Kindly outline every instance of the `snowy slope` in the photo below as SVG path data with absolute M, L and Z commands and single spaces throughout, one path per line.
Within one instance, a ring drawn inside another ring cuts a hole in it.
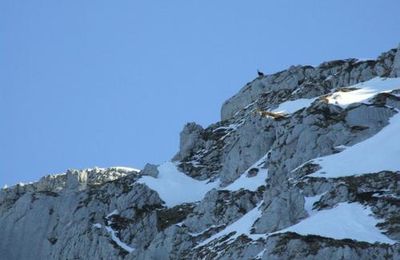
M 385 78 L 377 77 L 367 81 L 346 87 L 347 90 L 339 90 L 334 92 L 326 97 L 328 103 L 334 104 L 340 106 L 344 108 L 351 104 L 356 103 L 368 103 L 369 99 L 380 93 L 385 93 L 390 92 L 396 89 L 400 89 L 400 78 Z M 310 106 L 317 98 L 307 99 L 301 98 L 299 99 L 286 101 L 282 103 L 275 109 L 271 112 L 279 113 L 290 114 L 295 112 L 299 110 Z
M 384 128 L 374 136 L 362 142 L 352 146 L 339 153 L 319 158 L 313 160 L 313 162 L 318 164 L 323 168 L 309 176 L 318 177 L 327 177 L 332 178 L 359 174 L 379 172 L 384 170 L 395 171 L 400 170 L 400 137 L 399 133 L 400 125 L 400 114 L 397 114 L 391 118 L 389 125 Z
M 400 89 L 400 78 L 383 78 L 377 77 L 365 82 L 354 85 L 347 87 L 351 89 L 356 88 L 356 90 L 348 91 L 339 91 L 335 92 L 327 97 L 328 102 L 342 107 L 344 108 L 351 104 L 355 103 L 359 103 L 366 102 L 371 98 L 377 94 L 382 93 L 389 92 L 396 89 Z
M 166 206 L 171 207 L 184 203 L 199 201 L 203 198 L 206 193 L 212 189 L 218 187 L 219 182 L 208 183 L 207 181 L 198 181 L 190 177 L 179 171 L 174 163 L 170 162 L 166 162 L 158 167 L 159 174 L 156 178 L 149 176 L 143 176 L 136 182 L 146 184 L 151 189 L 157 192 L 162 200 L 165 202 Z
M 262 213 L 260 209 L 261 204 L 260 204 L 251 210 L 235 222 L 230 225 L 229 225 L 221 231 L 210 237 L 198 245 L 198 247 L 205 245 L 214 240 L 222 238 L 227 235 L 233 233 L 229 238 L 230 241 L 232 241 L 241 235 L 246 235 L 249 237 L 253 236 L 250 233 L 253 225 L 255 221 L 261 217 L 261 213 Z M 260 236 L 255 235 L 258 237 Z
M 244 189 L 252 191 L 256 191 L 258 187 L 259 187 L 265 184 L 265 181 L 268 176 L 268 171 L 264 166 L 268 153 L 264 156 L 245 171 L 239 178 L 229 185 L 221 189 L 232 191 L 241 190 L 239 189 Z M 248 176 L 250 170 L 252 170 L 253 169 L 257 169 L 258 171 L 257 175 L 252 177 Z
M 305 203 L 304 207 L 307 212 L 310 216 L 316 213 L 313 211 L 313 207 L 314 203 L 320 200 L 320 199 L 324 194 L 325 193 L 309 197 L 305 197 Z
M 316 212 L 310 217 L 305 219 L 299 223 L 276 233 L 293 232 L 304 235 L 316 235 L 338 239 L 345 239 L 347 238 L 372 243 L 376 242 L 381 243 L 394 244 L 395 242 L 384 235 L 375 226 L 379 223 L 378 220 L 371 216 L 372 212 L 369 208 L 357 203 L 341 203 L 331 209 L 323 210 Z
M 400 93 L 400 79 L 383 77 L 400 77 L 400 47 L 385 52 L 375 60 L 361 61 L 353 59 L 327 61 L 318 66 L 294 66 L 274 74 L 257 77 L 224 103 L 221 109 L 221 120 L 205 127 L 193 122 L 186 124 L 181 132 L 179 150 L 172 160 L 157 167 L 151 164 L 141 171 L 132 168 L 120 167 L 68 170 L 63 174 L 46 176 L 37 182 L 0 189 L 0 251 L 1 259 L 155 259 L 384 259 L 400 259 L 400 218 L 400 175 L 396 171 L 400 170 L 400 113 Z M 374 98 L 379 93 L 388 93 Z
M 273 112 L 277 113 L 281 113 L 290 114 L 295 112 L 299 110 L 310 106 L 315 100 L 315 98 L 311 98 L 313 99 L 300 99 L 288 101 L 281 103 L 278 108 L 274 109 Z

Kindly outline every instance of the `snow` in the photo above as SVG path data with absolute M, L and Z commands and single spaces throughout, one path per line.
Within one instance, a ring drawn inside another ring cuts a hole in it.
M 337 150 L 340 150 L 341 151 L 346 149 L 350 146 L 342 145 L 337 146 L 333 147 Z
M 253 102 L 251 102 L 251 103 L 247 105 L 243 108 L 244 110 L 247 109 L 256 103 L 255 101 Z
M 344 91 L 338 91 L 332 94 L 327 98 L 328 102 L 342 107 L 344 108 L 353 103 L 367 102 L 371 98 L 379 93 L 389 92 L 396 89 L 400 89 L 400 78 L 383 78 L 377 77 L 368 81 L 357 84 L 349 87 L 352 88 L 360 88 L 353 91 L 342 92 Z
M 112 222 L 109 218 L 114 215 L 118 215 L 119 213 L 119 211 L 115 209 L 116 210 L 114 210 L 106 216 L 107 221 L 107 225 L 105 227 L 106 231 L 111 234 L 111 239 L 119 246 L 126 251 L 130 253 L 130 252 L 134 251 L 134 248 L 131 247 L 126 244 L 119 239 L 117 235 L 118 231 L 113 230 L 110 225 L 112 224 Z M 101 224 L 97 223 L 97 224 L 92 225 L 97 228 L 101 228 L 102 227 Z
M 208 191 L 219 186 L 219 182 L 217 181 L 208 184 L 207 181 L 199 181 L 192 178 L 179 171 L 174 163 L 170 162 L 166 162 L 158 167 L 159 174 L 156 178 L 149 176 L 142 176 L 137 182 L 145 184 L 151 189 L 157 192 L 162 200 L 165 202 L 166 206 L 171 207 L 184 203 L 200 201 Z
M 368 81 L 360 83 L 355 85 L 349 86 L 349 88 L 358 88 L 357 90 L 351 91 L 338 91 L 334 93 L 327 97 L 328 102 L 343 107 L 345 107 L 353 103 L 362 102 L 366 102 L 378 93 L 389 92 L 395 89 L 400 89 L 400 78 L 383 78 L 377 77 Z M 278 108 L 275 109 L 271 112 L 279 113 L 283 113 L 290 114 L 295 112 L 303 108 L 310 106 L 317 98 L 313 98 L 311 99 L 300 99 L 288 101 L 281 103 Z
M 100 223 L 97 223 L 93 224 L 93 228 L 94 227 L 99 229 L 103 227 L 102 226 Z
M 205 166 L 198 161 L 196 160 L 191 160 L 186 162 L 188 164 L 192 164 L 192 166 L 196 167 L 200 167 Z
M 128 172 L 140 172 L 140 169 L 130 167 L 120 166 L 114 166 L 106 168 L 98 167 L 97 166 L 93 168 L 88 168 L 84 170 L 90 171 L 93 170 L 97 172 L 102 171 L 112 170 Z
M 222 126 L 214 129 L 213 132 L 215 132 L 221 130 L 237 130 L 240 125 L 241 127 L 242 122 L 238 123 L 234 123 L 227 126 Z
M 255 259 L 262 259 L 262 257 L 264 254 L 266 250 L 266 248 L 263 249 L 263 250 L 258 253 L 255 257 Z
M 314 103 L 315 98 L 311 98 L 313 99 L 300 99 L 289 101 L 284 102 L 279 105 L 280 106 L 271 112 L 279 113 L 283 113 L 290 114 L 295 112 L 303 108 L 310 106 L 313 101 Z
M 389 191 L 390 193 L 390 190 L 381 190 L 382 192 L 386 191 L 386 192 L 382 194 L 376 193 L 372 195 L 373 197 L 382 198 L 389 198 L 397 200 L 400 200 L 400 196 L 399 196 L 395 194 L 385 193 Z
M 249 236 L 247 237 L 258 236 L 260 235 L 251 235 L 250 232 L 255 221 L 260 218 L 262 213 L 260 209 L 262 203 L 261 203 L 253 209 L 248 212 L 235 222 L 227 226 L 227 227 L 216 234 L 205 240 L 195 247 L 200 247 L 205 245 L 214 240 L 217 239 L 221 238 L 233 232 L 235 232 L 235 234 L 230 237 L 229 240 L 233 241 L 238 237 L 243 234 Z
M 111 212 L 111 213 L 106 216 L 107 219 L 114 215 L 118 215 L 119 213 L 119 211 L 115 209 L 115 210 Z
M 320 199 L 325 193 L 318 195 L 309 197 L 305 197 L 305 203 L 304 207 L 307 212 L 310 216 L 314 214 L 313 207 L 314 203 L 320 200 Z
M 390 120 L 388 125 L 375 135 L 368 139 L 362 142 L 349 147 L 342 152 L 315 159 L 313 161 L 321 166 L 321 169 L 309 176 L 315 177 L 326 177 L 331 178 L 378 172 L 385 170 L 392 171 L 396 171 L 400 170 L 400 137 L 399 133 L 400 125 L 400 114 L 395 114 Z
M 182 227 L 182 226 L 184 223 L 184 221 L 182 221 L 180 222 L 175 224 L 175 226 L 177 226 Z
M 200 232 L 194 233 L 189 232 L 189 236 L 190 235 L 194 237 L 196 237 L 202 235 L 208 231 L 215 228 L 218 228 L 224 225 L 215 226 L 217 225 L 211 225 L 211 226 L 204 230 Z
M 368 61 L 372 61 L 376 59 L 373 58 L 367 58 L 363 57 L 365 58 L 362 57 L 361 58 L 357 58 L 357 62 Z
M 266 169 L 259 169 L 259 171 L 256 176 L 252 177 L 248 177 L 246 173 L 241 175 L 239 178 L 229 185 L 223 188 L 223 190 L 236 191 L 242 189 L 248 190 L 251 191 L 256 191 L 260 186 L 265 185 L 265 181 L 268 176 L 268 170 Z
M 130 167 L 118 166 L 113 166 L 115 167 L 110 167 L 113 169 L 125 171 L 129 172 L 133 171 L 138 172 L 140 172 L 140 169 L 138 169 Z
M 268 176 L 268 170 L 264 168 L 260 168 L 264 165 L 268 153 L 255 163 L 239 177 L 239 178 L 229 185 L 221 189 L 224 189 L 222 190 L 236 191 L 242 189 L 244 189 L 252 191 L 256 191 L 260 186 L 265 185 L 265 181 Z M 248 177 L 247 175 L 250 169 L 253 169 L 251 168 L 256 168 L 259 170 L 256 176 L 252 177 Z
M 116 234 L 117 232 L 112 229 L 111 227 L 107 226 L 106 225 L 106 229 L 111 235 L 112 240 L 119 246 L 126 251 L 130 253 L 134 251 L 134 248 L 131 247 L 124 243 L 118 238 Z
M 384 235 L 376 226 L 379 222 L 371 215 L 372 213 L 369 207 L 365 207 L 358 203 L 339 203 L 335 208 L 319 211 L 297 224 L 283 230 L 274 233 L 294 232 L 303 235 L 316 235 L 338 239 L 350 239 L 372 243 L 378 242 L 381 243 L 394 244 L 395 242 Z

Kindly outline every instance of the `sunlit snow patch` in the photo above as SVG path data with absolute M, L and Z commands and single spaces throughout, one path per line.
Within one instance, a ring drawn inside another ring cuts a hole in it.
M 400 137 L 399 133 L 400 125 L 400 114 L 395 114 L 390 120 L 388 125 L 375 135 L 368 139 L 352 146 L 339 153 L 334 154 L 312 160 L 315 163 L 320 165 L 321 169 L 309 176 L 315 177 L 328 177 L 330 178 L 378 172 L 385 170 L 392 171 L 396 171 L 400 170 Z
M 394 244 L 396 242 L 383 235 L 379 229 L 375 226 L 380 222 L 371 215 L 372 213 L 369 207 L 365 207 L 358 203 L 339 203 L 335 208 L 319 211 L 297 224 L 280 231 L 274 233 L 294 232 L 303 235 L 316 235 L 338 239 L 350 239 L 372 243 L 378 242 L 381 243 Z
M 226 190 L 235 191 L 242 189 L 253 191 L 256 191 L 260 186 L 265 185 L 265 181 L 268 176 L 268 170 L 264 168 L 262 168 L 265 162 L 266 158 L 268 154 L 264 156 L 260 159 L 260 160 L 255 163 L 239 177 L 239 178 L 229 185 L 223 188 L 222 189 L 222 190 Z M 257 169 L 258 171 L 256 176 L 250 177 L 248 175 L 250 170 L 253 169 Z
M 308 107 L 310 106 L 313 101 L 314 103 L 315 98 L 311 99 L 300 99 L 289 101 L 284 102 L 280 104 L 278 108 L 274 109 L 273 112 L 277 113 L 281 113 L 290 114 L 295 112 L 303 108 Z
M 140 172 L 140 170 L 135 168 L 129 167 L 119 166 L 116 166 L 112 167 L 109 168 L 119 170 L 130 172 Z
M 371 98 L 379 93 L 389 92 L 396 89 L 400 89 L 400 78 L 383 78 L 377 77 L 368 81 L 357 84 L 349 87 L 350 88 L 358 88 L 357 90 L 349 91 L 338 91 L 332 94 L 327 98 L 328 102 L 342 107 L 345 107 L 353 103 L 359 103 L 369 101 L 367 100 Z
M 97 171 L 95 172 L 111 170 L 127 172 L 140 172 L 140 170 L 135 168 L 122 166 L 113 166 L 108 168 L 98 167 L 84 169 L 87 171 Z
M 137 182 L 145 184 L 151 189 L 157 192 L 162 200 L 165 202 L 166 206 L 171 207 L 184 203 L 200 201 L 208 191 L 219 186 L 219 182 L 217 181 L 210 183 L 207 181 L 199 181 L 192 178 L 179 171 L 174 163 L 170 162 L 166 162 L 158 167 L 159 174 L 156 178 L 149 176 L 143 176 Z

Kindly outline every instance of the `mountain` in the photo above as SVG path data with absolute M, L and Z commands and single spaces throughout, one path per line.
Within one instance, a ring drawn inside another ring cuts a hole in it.
M 293 66 L 286 70 L 254 79 L 223 104 L 220 121 L 205 128 L 195 123 L 187 123 L 180 135 L 180 149 L 171 161 L 158 165 L 147 164 L 143 170 L 118 167 L 103 169 L 69 170 L 63 174 L 46 176 L 34 183 L 4 188 L 0 191 L 0 259 L 400 259 L 400 113 L 400 47 L 386 52 L 373 61 L 352 59 L 329 61 L 317 66 Z

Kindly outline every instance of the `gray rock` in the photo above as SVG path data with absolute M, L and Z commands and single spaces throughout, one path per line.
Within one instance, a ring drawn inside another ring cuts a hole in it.
M 271 179 L 264 194 L 264 207 L 262 217 L 256 221 L 254 226 L 255 230 L 255 233 L 268 233 L 283 229 L 297 223 L 302 219 L 306 217 L 307 213 L 304 209 L 304 198 L 298 189 L 290 187 L 286 184 L 274 183 Z
M 158 165 L 150 164 L 148 162 L 140 173 L 143 175 L 150 176 L 156 178 L 157 178 L 157 177 L 159 173 L 158 169 Z
M 397 49 L 396 54 L 393 61 L 392 70 L 390 76 L 393 77 L 400 77 L 400 43 Z
M 294 233 L 286 233 L 272 236 L 268 238 L 266 246 L 261 259 L 277 259 L 312 259 L 314 260 L 321 259 L 396 259 L 399 255 L 399 245 L 391 246 L 380 244 L 370 244 L 363 242 L 357 242 L 353 240 L 337 240 L 315 236 L 301 236 Z
M 262 200 L 262 194 L 259 192 L 253 192 L 245 190 L 241 190 L 234 192 L 223 190 L 213 190 L 208 193 L 200 203 L 194 210 L 193 214 L 189 215 L 187 219 L 184 221 L 184 225 L 187 226 L 192 233 L 201 233 L 213 226 L 217 227 L 229 225 L 241 217 L 256 206 Z
M 398 76 L 399 52 L 391 51 L 384 53 L 376 60 L 359 61 L 356 59 L 340 60 L 327 62 L 323 63 L 317 67 L 307 66 L 300 66 L 292 67 L 285 71 L 263 77 L 255 80 L 249 83 L 239 91 L 240 92 L 227 100 L 223 105 L 221 111 L 221 120 L 228 120 L 236 115 L 240 115 L 240 111 L 250 104 L 266 98 L 266 96 L 279 97 L 281 103 L 291 94 L 298 98 L 300 93 L 304 98 L 314 97 L 329 93 L 333 88 L 342 87 L 351 85 L 368 80 L 376 76 L 389 76 L 394 77 Z M 269 107 L 279 100 L 269 99 Z
M 252 114 L 238 128 L 235 133 L 230 136 L 228 136 L 226 142 L 228 143 L 223 152 L 221 160 L 222 167 L 219 173 L 219 176 L 223 185 L 230 183 L 237 179 L 241 174 L 262 157 L 270 150 L 275 138 L 275 132 L 273 129 L 274 121 L 270 119 L 257 115 Z
M 201 134 L 203 130 L 203 127 L 193 122 L 191 123 L 186 124 L 184 128 L 180 134 L 180 149 L 178 153 L 173 159 L 175 161 L 185 158 L 196 145 L 199 145 L 199 141 L 201 140 Z
M 173 159 L 181 171 L 191 177 L 205 182 L 218 181 L 221 186 L 208 192 L 201 201 L 182 204 L 167 208 L 157 192 L 135 181 L 145 175 L 155 177 L 159 174 L 157 165 L 147 164 L 142 171 L 122 167 L 70 170 L 63 174 L 45 176 L 35 183 L 17 185 L 0 190 L 0 249 L 1 259 L 252 259 L 399 259 L 400 245 L 373 244 L 346 239 L 342 240 L 316 236 L 304 236 L 293 233 L 269 234 L 300 222 L 310 216 L 305 209 L 305 197 L 321 195 L 313 205 L 314 212 L 335 207 L 339 202 L 359 203 L 370 208 L 372 213 L 379 221 L 376 227 L 394 241 L 400 241 L 400 173 L 387 171 L 367 173 L 361 175 L 335 178 L 318 178 L 309 176 L 320 168 L 314 158 L 343 151 L 343 146 L 352 146 L 378 133 L 400 109 L 400 90 L 378 94 L 366 104 L 356 103 L 344 108 L 328 103 L 326 97 L 330 92 L 376 77 L 400 77 L 400 49 L 394 49 L 380 55 L 376 60 L 361 61 L 352 59 L 325 62 L 318 66 L 293 66 L 286 70 L 255 79 L 224 103 L 221 110 L 221 121 L 204 128 L 195 123 L 187 123 L 180 135 L 180 149 Z M 253 164 L 266 156 L 255 169 L 268 169 L 268 178 L 252 185 L 260 186 L 255 192 L 244 188 L 234 191 L 227 190 L 226 186 L 240 178 L 250 182 L 257 179 L 258 170 L 251 170 Z M 270 112 L 283 102 L 300 98 L 317 98 L 310 106 L 287 115 Z M 245 220 L 250 230 L 234 230 L 227 234 L 226 230 Z M 204 241 L 217 233 L 223 235 Z
M 75 190 L 77 189 L 82 190 L 86 188 L 87 183 L 88 175 L 86 171 L 68 170 L 66 174 L 67 178 L 66 184 L 66 188 L 70 190 Z

